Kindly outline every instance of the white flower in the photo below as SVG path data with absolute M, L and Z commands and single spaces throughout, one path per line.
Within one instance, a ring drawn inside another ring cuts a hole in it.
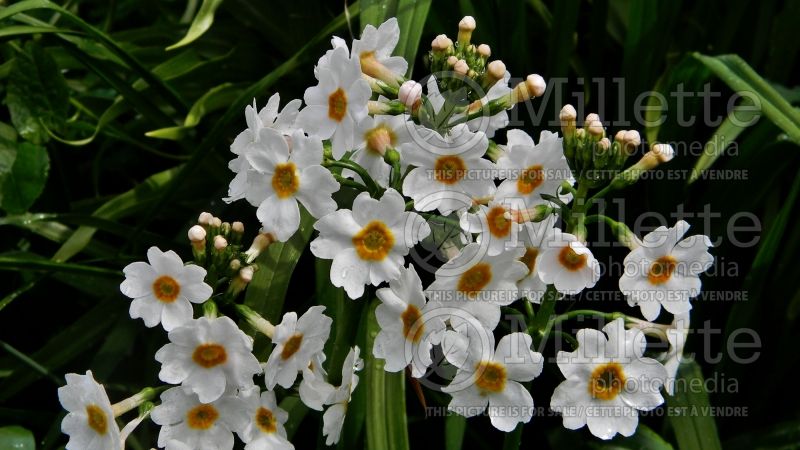
M 358 195 L 354 201 L 352 210 L 341 209 L 320 219 L 313 227 L 321 233 L 310 245 L 312 253 L 319 258 L 333 259 L 330 275 L 333 286 L 344 287 L 349 297 L 354 299 L 363 295 L 365 284 L 370 283 L 376 286 L 382 282 L 397 279 L 404 261 L 404 257 L 415 244 L 430 234 L 430 227 L 417 213 L 405 212 L 405 201 L 398 192 L 391 188 L 386 190 L 380 200 L 373 199 L 365 192 Z
M 414 207 L 419 211 L 427 211 L 438 209 L 444 216 L 464 207 L 464 196 L 471 198 L 482 198 L 492 195 L 495 190 L 494 180 L 497 175 L 496 165 L 488 160 L 482 158 L 488 147 L 488 139 L 483 132 L 472 133 L 464 123 L 454 127 L 444 136 L 435 131 L 419 126 L 415 126 L 413 145 L 404 145 L 402 155 L 408 164 L 416 166 L 406 177 L 403 184 L 403 193 L 414 200 Z
M 145 262 L 135 262 L 128 265 L 123 269 L 126 278 L 120 285 L 121 292 L 132 299 L 129 312 L 132 318 L 142 318 L 147 327 L 153 327 L 161 323 L 165 330 L 169 331 L 191 320 L 193 316 L 192 303 L 201 303 L 209 299 L 213 292 L 212 288 L 204 282 L 207 270 L 197 265 L 184 265 L 180 257 L 173 251 L 163 252 L 156 247 L 150 247 L 147 253 L 149 264 Z
M 370 176 L 380 185 L 384 187 L 389 186 L 390 166 L 384 160 L 383 156 L 387 149 L 392 148 L 396 150 L 411 140 L 408 130 L 413 125 L 407 121 L 407 115 L 377 115 L 373 116 L 367 116 L 358 124 L 355 141 L 356 142 L 355 151 L 350 159 L 366 169 Z M 342 174 L 360 180 L 359 176 L 346 168 Z M 401 170 L 408 166 L 401 158 Z
M 326 381 L 327 373 L 322 365 L 326 358 L 325 352 L 318 352 L 312 357 L 309 365 L 303 368 L 303 378 L 299 387 L 299 392 L 301 400 L 304 404 L 310 408 L 318 411 L 322 411 L 324 406 L 335 390 L 335 387 Z
M 487 333 L 483 339 L 477 339 L 473 333 L 460 334 L 454 331 L 446 331 L 443 344 L 447 360 L 458 368 L 455 378 L 442 391 L 450 394 L 452 398 L 447 409 L 465 417 L 472 417 L 484 411 L 488 405 L 488 414 L 494 427 L 502 431 L 511 432 L 519 422 L 528 423 L 532 416 L 534 403 L 531 394 L 519 383 L 530 381 L 541 373 L 543 366 L 543 358 L 541 354 L 531 350 L 532 338 L 528 334 L 519 332 L 506 335 L 499 342 L 495 351 L 492 333 Z
M 221 317 L 213 319 L 201 317 L 169 332 L 168 336 L 171 341 L 156 352 L 155 359 L 163 364 L 158 377 L 166 383 L 181 384 L 186 389 L 197 394 L 203 403 L 212 402 L 221 397 L 226 389 L 245 388 L 253 385 L 253 376 L 261 371 L 258 361 L 252 353 L 253 343 L 252 338 L 243 333 L 229 317 Z
M 628 437 L 634 433 L 638 424 L 638 411 L 650 411 L 664 402 L 660 390 L 667 375 L 663 366 L 654 359 L 642 357 L 646 344 L 644 334 L 639 330 L 625 330 L 624 320 L 620 318 L 609 323 L 602 330 L 606 333 L 593 329 L 580 329 L 577 334 L 578 348 L 571 353 L 559 351 L 557 357 L 558 366 L 566 379 L 555 390 L 551 399 L 551 408 L 562 414 L 564 427 L 575 430 L 587 425 L 592 434 L 602 439 L 611 439 L 617 432 Z
M 262 232 L 271 233 L 280 241 L 287 241 L 299 228 L 300 219 L 299 200 L 313 217 L 318 218 L 336 210 L 336 204 L 331 195 L 340 187 L 328 170 L 321 166 L 323 155 L 322 143 L 316 136 L 307 136 L 300 130 L 296 130 L 290 135 L 291 147 L 284 136 L 272 129 L 262 129 L 259 142 L 253 145 L 253 149 L 247 154 L 247 158 L 259 176 L 250 183 L 250 189 L 255 193 L 247 197 L 259 205 L 256 213 L 263 226 Z
M 284 315 L 280 324 L 275 327 L 272 341 L 276 345 L 269 357 L 265 367 L 265 379 L 267 388 L 271 390 L 277 384 L 285 388 L 291 388 L 299 372 L 308 367 L 313 357 L 322 350 L 329 336 L 332 322 L 331 318 L 322 314 L 326 307 L 317 305 L 310 308 L 298 319 L 296 312 L 289 312 Z
M 660 359 L 662 359 L 667 375 L 665 386 L 666 392 L 670 395 L 674 395 L 675 383 L 678 369 L 684 358 L 683 351 L 689 331 L 690 321 L 690 314 L 688 313 L 678 314 L 674 316 L 671 326 L 666 332 L 667 337 L 670 347 L 668 352 L 664 353 Z
M 498 159 L 497 164 L 500 169 L 500 174 L 505 180 L 497 187 L 496 200 L 509 199 L 522 199 L 530 207 L 544 201 L 539 194 L 555 195 L 562 182 L 567 181 L 570 185 L 574 184 L 574 178 L 563 153 L 562 140 L 557 134 L 547 131 L 541 131 L 539 144 L 535 144 L 532 138 L 526 133 L 520 130 L 508 130 L 507 135 L 508 143 L 504 154 Z M 571 200 L 571 193 L 560 196 L 561 200 L 567 202 Z
M 511 304 L 518 298 L 517 281 L 527 273 L 527 267 L 520 260 L 525 251 L 519 246 L 495 256 L 485 255 L 485 249 L 481 244 L 471 243 L 464 247 L 458 255 L 444 264 L 436 271 L 435 280 L 426 290 L 426 294 L 431 301 L 436 303 L 437 307 L 448 307 L 457 308 L 476 318 L 487 328 L 494 329 L 500 320 L 500 307 Z M 451 316 L 451 320 L 459 319 Z
M 338 159 L 353 148 L 355 125 L 367 115 L 367 104 L 372 92 L 369 85 L 361 76 L 360 64 L 358 58 L 349 58 L 346 49 L 340 47 L 334 49 L 330 55 L 328 64 L 317 68 L 319 81 L 318 85 L 307 89 L 304 95 L 306 106 L 298 115 L 297 125 L 305 130 L 322 138 L 331 140 L 333 156 Z
M 539 270 L 536 262 L 538 255 L 542 252 L 544 244 L 552 240 L 555 233 L 553 226 L 555 222 L 555 216 L 550 216 L 546 220 L 537 223 L 531 222 L 526 222 L 522 224 L 522 228 L 519 233 L 520 238 L 519 243 L 525 248 L 525 252 L 520 260 L 527 266 L 528 272 L 524 277 L 518 281 L 519 293 L 520 297 L 526 297 L 531 301 L 535 303 L 539 303 L 546 290 L 547 284 L 542 281 L 539 275 Z
M 393 17 L 384 22 L 376 29 L 373 25 L 369 24 L 365 27 L 360 39 L 355 39 L 352 44 L 352 55 L 360 59 L 365 59 L 371 57 L 391 71 L 401 76 L 404 75 L 408 68 L 408 63 L 402 56 L 391 56 L 400 38 L 400 30 L 397 19 Z
M 333 393 L 327 403 L 331 405 L 325 412 L 323 416 L 323 436 L 327 436 L 326 445 L 331 445 L 335 444 L 339 441 L 348 405 L 351 399 L 352 394 L 359 382 L 359 378 L 355 371 L 361 370 L 363 366 L 363 361 L 359 356 L 359 346 L 354 346 L 350 350 L 343 364 L 342 371 L 342 383 Z
M 120 436 L 120 431 L 115 421 L 110 402 L 103 386 L 96 382 L 91 371 L 87 371 L 85 375 L 73 374 L 66 374 L 67 385 L 58 389 L 58 395 L 60 403 L 68 412 L 61 424 L 61 430 L 70 437 L 69 441 L 66 446 L 66 450 L 113 450 L 122 449 L 122 442 Z
M 497 130 L 505 128 L 509 122 L 507 110 L 502 110 L 492 116 L 480 116 L 466 122 L 470 130 L 475 131 L 482 131 L 486 133 L 487 137 L 492 138 Z M 481 105 L 486 105 L 491 101 L 502 97 L 512 91 L 508 84 L 511 76 L 510 72 L 506 71 L 502 80 L 498 80 L 495 84 L 491 86 L 485 96 L 480 99 Z
M 152 421 L 161 426 L 158 438 L 158 447 L 164 447 L 170 443 L 170 447 L 175 449 L 188 448 L 195 450 L 232 450 L 234 443 L 233 433 L 241 431 L 248 424 L 248 419 L 243 402 L 240 398 L 230 394 L 223 395 L 212 402 L 204 403 L 199 401 L 198 396 L 180 387 L 173 387 L 161 394 L 161 403 L 152 410 L 151 415 Z M 176 441 L 184 445 L 183 447 L 171 441 Z
M 245 450 L 294 450 L 293 444 L 287 440 L 287 436 L 284 425 L 288 418 L 288 413 L 277 405 L 275 394 L 271 391 L 260 392 L 259 388 L 255 386 L 240 393 L 249 419 L 246 427 L 237 433 L 242 441 L 246 443 Z
M 673 228 L 659 227 L 642 239 L 642 245 L 629 253 L 624 260 L 625 271 L 619 281 L 619 288 L 625 295 L 631 306 L 639 305 L 644 318 L 651 321 L 658 317 L 662 305 L 671 314 L 679 314 L 687 312 L 692 308 L 689 299 L 699 295 L 701 287 L 700 275 L 713 265 L 713 256 L 706 250 L 713 245 L 706 235 L 696 235 L 680 240 L 689 228 L 689 224 L 681 219 Z
M 381 330 L 375 338 L 373 350 L 374 357 L 386 360 L 384 369 L 389 372 L 398 372 L 411 365 L 412 376 L 419 378 L 432 363 L 430 352 L 434 344 L 438 344 L 445 327 L 444 321 L 439 317 L 427 317 L 435 305 L 427 305 L 421 281 L 413 265 L 408 268 L 401 270 L 401 276 L 396 280 L 390 282 L 388 288 L 379 289 L 376 294 L 382 303 L 376 308 L 375 315 Z
M 319 80 L 319 73 L 322 68 L 329 70 L 331 62 L 330 58 L 333 51 L 338 48 L 342 48 L 349 53 L 348 45 L 345 40 L 336 36 L 332 36 L 331 41 L 331 49 L 327 51 L 324 55 L 320 57 L 317 63 L 314 68 L 314 75 L 317 80 Z
M 475 213 L 464 212 L 460 218 L 460 226 L 467 233 L 478 233 L 477 242 L 485 246 L 488 255 L 495 256 L 514 246 L 522 226 L 518 223 L 507 218 L 505 214 L 512 209 L 509 202 L 500 202 L 492 201 L 487 205 L 480 205 Z
M 579 240 L 574 235 L 555 229 L 554 236 L 543 243 L 543 250 L 538 256 L 535 263 L 540 279 L 546 284 L 553 284 L 557 291 L 569 295 L 576 295 L 584 289 L 593 287 L 600 277 L 600 264 L 594 257 L 589 249 Z
M 256 104 L 254 98 L 252 106 L 248 105 L 245 109 L 247 128 L 237 136 L 231 146 L 231 150 L 237 157 L 229 162 L 229 168 L 236 174 L 229 186 L 228 197 L 223 199 L 228 203 L 246 197 L 249 177 L 257 176 L 253 173 L 252 167 L 245 156 L 253 144 L 259 140 L 260 129 L 271 128 L 285 135 L 289 134 L 293 131 L 295 120 L 302 102 L 298 99 L 294 99 L 285 105 L 279 113 L 280 96 L 277 92 L 270 97 L 266 106 L 256 113 Z

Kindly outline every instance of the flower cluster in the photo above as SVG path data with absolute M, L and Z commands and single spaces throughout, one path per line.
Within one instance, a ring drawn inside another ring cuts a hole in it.
M 258 111 L 255 102 L 244 110 L 247 127 L 231 144 L 233 176 L 225 202 L 243 199 L 253 206 L 261 228 L 247 251 L 241 246 L 245 227 L 203 213 L 188 233 L 194 261 L 186 265 L 175 252 L 150 248 L 146 261 L 127 265 L 121 292 L 132 299 L 129 314 L 151 328 L 161 324 L 169 340 L 155 355 L 164 387 L 137 394 L 117 409 L 90 375 L 71 375 L 59 394 L 68 414 L 62 429 L 72 436 L 67 449 L 83 448 L 98 435 L 113 449 L 125 441 L 113 418 L 137 406 L 160 427 L 159 448 L 232 449 L 235 433 L 250 449 L 293 448 L 284 426 L 288 417 L 277 400 L 294 388 L 308 408 L 323 412 L 323 433 L 329 446 L 337 443 L 362 363 L 359 346 L 352 346 L 344 361 L 338 387 L 328 382 L 326 345 L 333 323 L 323 306 L 312 306 L 301 315 L 291 310 L 275 325 L 240 300 L 270 244 L 292 238 L 309 215 L 317 234 L 309 246 L 314 257 L 330 261 L 330 283 L 355 300 L 374 295 L 379 303 L 372 318 L 380 329 L 365 358 L 380 358 L 387 372 L 408 371 L 413 378 L 423 378 L 433 364 L 433 347 L 440 348 L 455 375 L 442 390 L 451 396 L 448 409 L 469 418 L 487 409 L 492 425 L 505 432 L 533 419 L 532 381 L 541 374 L 545 358 L 532 347 L 546 340 L 554 325 L 573 316 L 553 314 L 558 300 L 594 287 L 602 270 L 590 247 L 586 224 L 603 221 L 629 250 L 619 287 L 631 306 L 638 306 L 645 320 L 616 313 L 598 315 L 615 319 L 603 328 L 578 330 L 575 351 L 557 353 L 558 366 L 565 379 L 554 391 L 550 404 L 570 430 L 586 426 L 599 439 L 634 433 L 638 414 L 662 404 L 661 387 L 670 391 L 686 337 L 690 299 L 700 294 L 700 275 L 713 264 L 707 236 L 683 237 L 689 226 L 684 220 L 637 238 L 623 223 L 590 212 L 595 200 L 636 182 L 641 174 L 674 157 L 670 145 L 656 143 L 637 163 L 624 168 L 641 144 L 637 131 L 621 131 L 610 141 L 597 114 L 590 114 L 579 129 L 575 109 L 567 104 L 560 113 L 562 135 L 543 130 L 536 139 L 522 130 L 507 130 L 505 143 L 495 142 L 496 132 L 508 126 L 508 109 L 542 95 L 547 87 L 541 75 L 529 75 L 515 85 L 501 60 L 492 60 L 490 46 L 471 43 L 475 19 L 464 17 L 455 42 L 442 34 L 433 40 L 427 59 L 432 74 L 420 82 L 406 78 L 407 62 L 393 53 L 401 34 L 396 18 L 366 30 L 350 44 L 336 37 L 313 71 L 317 83 L 281 109 L 277 93 Z M 423 243 L 434 243 L 443 261 L 426 288 L 408 255 Z M 495 338 L 503 307 L 522 306 L 529 317 L 525 329 Z M 657 328 L 673 348 L 655 359 L 645 356 L 647 326 Z M 260 358 L 253 353 L 253 338 L 242 329 L 269 337 L 272 351 Z M 654 324 L 662 307 L 677 318 L 672 326 Z M 436 234 L 444 225 L 460 229 L 460 239 Z M 160 404 L 150 403 L 161 389 Z

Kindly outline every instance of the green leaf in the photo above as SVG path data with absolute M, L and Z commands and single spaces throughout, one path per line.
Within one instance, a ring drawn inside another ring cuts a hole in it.
M 241 92 L 231 83 L 224 83 L 209 90 L 193 105 L 185 119 L 182 126 L 164 128 L 147 132 L 146 136 L 160 139 L 175 140 L 179 140 L 186 136 L 188 131 L 197 126 L 206 113 L 229 106 L 231 102 L 237 98 Z
M 400 74 L 411 76 L 418 50 L 420 47 L 420 41 L 432 2 L 432 0 L 399 0 L 396 13 L 400 29 L 400 39 L 395 49 L 394 54 L 404 57 L 408 62 L 408 67 L 407 74 Z
M 464 438 L 464 434 L 466 430 L 466 418 L 456 414 L 452 414 L 445 417 L 445 450 L 461 450 Z
M 56 63 L 44 49 L 31 41 L 25 48 L 25 52 L 17 54 L 10 72 L 7 89 L 6 100 L 12 122 L 23 138 L 38 145 L 47 139 L 45 128 L 58 129 L 64 125 L 68 111 L 68 87 Z
M 205 33 L 213 24 L 215 11 L 222 4 L 223 0 L 203 0 L 202 4 L 193 20 L 187 33 L 180 41 L 166 48 L 166 50 L 173 50 L 187 45 L 193 42 Z
M 44 147 L 23 141 L 18 147 L 11 171 L 3 177 L 2 190 L 0 194 L 0 200 L 3 209 L 10 213 L 21 213 L 27 211 L 41 194 L 47 181 L 50 165 L 48 153 Z M 8 161 L 8 155 L 5 160 Z
M 385 404 L 386 411 L 385 415 L 387 434 L 387 439 L 389 444 L 389 448 L 400 450 L 409 449 L 409 440 L 408 436 L 405 387 L 405 378 L 406 374 L 405 370 L 393 373 L 385 373 Z M 372 347 L 368 347 L 365 351 L 372 354 Z
M 380 303 L 376 298 L 369 304 L 367 312 L 364 381 L 364 387 L 367 393 L 366 403 L 367 407 L 366 422 L 366 449 L 371 450 L 376 450 L 389 448 L 387 424 L 384 417 L 387 413 L 386 392 L 386 374 L 383 360 L 375 358 L 371 350 L 373 347 L 375 338 L 380 330 L 375 314 L 375 310 Z
M 284 398 L 279 405 L 281 409 L 287 411 L 289 417 L 287 421 L 284 425 L 287 434 L 287 438 L 291 440 L 296 432 L 298 427 L 309 411 L 309 409 L 301 400 L 298 395 L 291 395 Z
M 315 258 L 316 294 L 317 303 L 326 306 L 325 313 L 334 319 L 330 338 L 326 343 L 325 351 L 327 356 L 326 364 L 329 372 L 328 381 L 335 386 L 341 384 L 341 367 L 347 355 L 355 340 L 358 329 L 364 302 L 351 300 L 345 293 L 343 288 L 334 287 L 330 280 L 330 271 L 332 260 Z
M 675 382 L 676 387 L 674 396 L 667 396 L 667 407 L 673 412 L 668 419 L 673 427 L 679 450 L 716 450 L 721 448 L 714 417 L 709 408 L 708 394 L 705 389 L 704 379 L 699 365 L 694 361 L 685 361 L 679 367 Z
M 21 271 L 48 272 L 61 272 L 73 274 L 83 274 L 101 277 L 122 278 L 122 274 L 120 271 L 107 269 L 89 265 L 76 264 L 60 262 L 55 262 L 45 259 L 0 255 L 0 270 Z
M 794 420 L 775 425 L 763 430 L 744 434 L 725 441 L 725 450 L 731 450 L 774 449 L 787 449 L 796 448 L 798 442 L 800 442 L 800 421 Z
M 362 31 L 368 24 L 377 27 L 388 18 L 396 15 L 398 8 L 398 0 L 360 0 L 361 7 L 360 20 L 360 27 Z
M 732 89 L 737 92 L 755 96 L 763 113 L 774 123 L 786 133 L 793 142 L 800 144 L 800 112 L 789 103 L 780 93 L 761 77 L 742 59 L 736 55 L 722 55 L 714 57 L 703 55 L 699 53 L 693 53 L 694 57 L 704 64 Z
M 0 448 L 7 450 L 35 450 L 36 447 L 34 437 L 31 431 L 28 430 L 19 426 L 8 426 L 0 428 Z
M 563 0 L 555 3 L 553 16 L 557 25 L 550 33 L 550 44 L 548 48 L 548 77 L 566 77 L 575 46 L 575 35 L 581 2 L 578 0 Z
M 602 450 L 638 450 L 642 449 L 653 450 L 673 450 L 672 445 L 667 442 L 657 433 L 640 422 L 637 428 L 635 434 L 629 437 L 624 437 L 619 435 L 607 443 L 592 445 L 592 447 Z

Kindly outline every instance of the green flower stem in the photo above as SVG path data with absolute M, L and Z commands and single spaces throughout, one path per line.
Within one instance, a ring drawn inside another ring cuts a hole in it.
M 558 293 L 553 285 L 548 285 L 546 292 L 543 296 L 541 305 L 538 311 L 528 327 L 529 334 L 539 334 L 541 337 L 545 335 L 544 331 L 546 328 L 550 319 L 554 312 L 556 303 L 558 299 Z
M 342 186 L 351 188 L 362 192 L 367 191 L 367 187 L 363 184 L 359 183 L 356 181 L 342 176 L 334 173 L 333 175 L 335 180 Z
M 363 167 L 353 161 L 343 160 L 339 161 L 331 160 L 324 163 L 328 167 L 338 167 L 344 169 L 348 169 L 359 175 L 370 194 L 375 197 L 382 193 L 382 190 Z
M 138 393 L 111 406 L 114 417 L 118 417 L 157 397 L 161 393 L 171 386 L 166 386 L 152 387 L 146 387 Z
M 592 316 L 605 319 L 610 322 L 618 318 L 629 319 L 625 314 L 617 312 L 608 313 L 594 310 L 574 310 L 569 312 L 559 315 L 553 317 L 548 320 L 546 325 L 541 334 L 543 341 L 547 339 L 548 335 L 552 332 L 552 328 L 557 324 L 577 317 Z
M 450 225 L 460 230 L 461 228 L 460 222 L 458 220 L 448 217 L 441 216 L 433 213 L 421 212 L 416 212 L 427 220 L 439 221 L 439 223 Z

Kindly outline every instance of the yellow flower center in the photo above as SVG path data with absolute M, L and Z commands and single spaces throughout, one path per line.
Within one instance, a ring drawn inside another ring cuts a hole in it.
M 661 257 L 654 261 L 649 270 L 648 274 L 648 278 L 651 284 L 657 285 L 665 283 L 669 280 L 677 265 L 677 260 L 669 255 Z
M 593 398 L 604 400 L 612 400 L 618 395 L 623 388 L 626 380 L 621 364 L 616 363 L 607 363 L 594 369 L 590 377 L 589 388 L 589 392 Z
M 396 140 L 396 136 L 392 129 L 388 127 L 384 122 L 369 130 L 363 135 L 366 143 L 366 149 L 372 153 L 378 155 L 384 155 L 387 149 L 395 146 Z
M 303 340 L 303 334 L 297 333 L 290 337 L 285 343 L 283 348 L 281 352 L 281 357 L 283 360 L 287 360 L 299 350 L 302 344 Z
M 517 181 L 517 188 L 520 193 L 525 194 L 529 194 L 542 184 L 544 180 L 543 165 L 533 165 L 523 170 L 520 175 Z
M 209 343 L 198 345 L 193 353 L 193 359 L 195 363 L 204 368 L 212 368 L 226 362 L 227 356 L 225 348 L 219 344 Z
M 434 179 L 444 184 L 455 184 L 465 176 L 467 168 L 463 160 L 459 156 L 451 155 L 449 156 L 443 156 L 437 159 L 434 166 Z
M 219 413 L 215 407 L 209 404 L 201 404 L 191 409 L 187 414 L 187 424 L 190 428 L 198 430 L 206 430 L 212 427 L 218 418 L 219 417 Z
M 489 361 L 481 361 L 476 365 L 475 378 L 475 383 L 483 395 L 490 393 L 495 393 L 503 391 L 506 381 L 507 376 L 505 366 L 497 362 Z
M 157 278 L 153 283 L 152 287 L 154 296 L 160 301 L 166 303 L 171 303 L 176 300 L 180 292 L 181 288 L 177 281 L 170 276 L 165 275 Z
M 525 254 L 519 260 L 526 265 L 528 269 L 528 274 L 532 273 L 535 267 L 535 263 L 539 252 L 537 248 L 530 247 L 526 247 Z
M 394 237 L 391 231 L 382 221 L 374 220 L 369 223 L 360 230 L 352 239 L 352 241 L 359 257 L 364 260 L 373 261 L 381 261 L 388 255 L 394 244 Z
M 341 88 L 336 88 L 338 89 L 329 95 L 329 103 L 328 114 L 329 118 L 337 122 L 341 122 L 346 114 L 348 102 L 346 92 Z
M 278 197 L 283 199 L 292 195 L 299 189 L 299 177 L 297 176 L 296 167 L 293 162 L 279 163 L 275 168 L 275 172 L 272 178 L 272 186 Z
M 273 414 L 271 410 L 261 407 L 257 410 L 255 418 L 255 422 L 260 429 L 265 433 L 270 434 L 276 432 L 277 428 L 277 420 Z
M 487 263 L 479 263 L 464 272 L 459 279 L 457 289 L 471 298 L 473 298 L 484 288 L 488 285 L 492 278 L 491 266 Z
M 506 210 L 501 206 L 493 206 L 487 213 L 487 220 L 490 233 L 497 238 L 507 237 L 511 229 L 511 221 L 510 221 L 504 217 Z
M 577 271 L 585 266 L 589 255 L 583 254 L 578 254 L 568 245 L 563 247 L 559 254 L 559 261 L 561 265 L 570 271 Z
M 408 341 L 410 341 L 414 343 L 419 342 L 423 335 L 424 329 L 424 324 L 419 320 L 422 316 L 420 311 L 415 305 L 409 305 L 401 315 L 403 326 L 404 335 Z
M 97 405 L 91 404 L 86 406 L 87 420 L 88 426 L 98 434 L 102 435 L 106 434 L 108 427 L 107 414 Z

